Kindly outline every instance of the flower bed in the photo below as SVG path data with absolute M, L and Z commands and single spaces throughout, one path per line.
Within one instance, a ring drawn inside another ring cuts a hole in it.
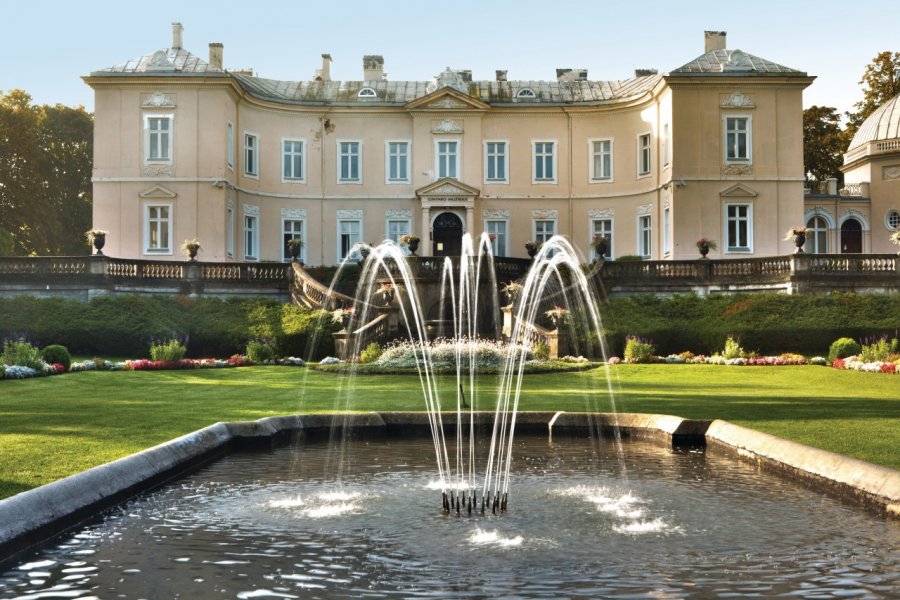
M 879 361 L 872 361 L 868 362 L 860 360 L 856 355 L 842 359 L 836 358 L 832 364 L 833 368 L 844 370 L 852 370 L 864 372 L 892 374 L 900 374 L 900 359 L 891 362 Z
M 826 360 L 820 356 L 807 360 L 803 355 L 787 353 L 777 356 L 753 356 L 726 358 L 720 355 L 705 356 L 686 353 L 670 355 L 665 357 L 655 356 L 650 360 L 641 362 L 649 363 L 684 364 L 706 364 L 736 366 L 783 366 L 815 364 L 820 365 L 826 365 Z M 608 363 L 613 365 L 623 363 L 622 359 L 618 357 L 611 357 Z
M 61 374 L 65 372 L 65 367 L 57 363 L 51 364 L 43 363 L 39 369 L 18 365 L 5 365 L 0 362 L 0 379 L 21 379 Z

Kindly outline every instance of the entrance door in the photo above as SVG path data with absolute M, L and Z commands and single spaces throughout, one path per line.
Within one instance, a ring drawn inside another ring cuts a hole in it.
M 848 218 L 841 226 L 840 240 L 841 248 L 841 253 L 862 253 L 862 226 L 860 222 L 853 218 Z
M 433 243 L 432 256 L 459 256 L 461 253 L 461 243 L 463 232 L 463 224 L 460 218 L 453 213 L 445 212 L 437 216 L 433 224 L 432 245 Z

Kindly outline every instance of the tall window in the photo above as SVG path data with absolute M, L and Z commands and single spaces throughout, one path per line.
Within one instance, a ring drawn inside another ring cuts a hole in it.
M 234 161 L 234 129 L 233 124 L 229 122 L 226 127 L 226 164 L 229 169 L 233 169 Z
M 172 221 L 171 216 L 172 204 L 147 204 L 144 209 L 145 227 L 144 235 L 145 241 L 144 248 L 146 254 L 172 254 Z
M 400 238 L 411 233 L 411 222 L 407 219 L 389 219 L 387 222 L 387 233 L 386 237 L 398 244 L 400 243 Z
M 258 249 L 259 245 L 258 232 L 258 216 L 252 215 L 244 215 L 244 249 L 245 259 L 252 260 L 257 260 L 259 253 Z
M 806 241 L 804 247 L 806 253 L 828 253 L 827 239 L 828 233 L 828 224 L 824 217 L 818 216 L 814 216 L 807 221 Z
M 669 255 L 671 253 L 670 222 L 670 207 L 666 206 L 663 213 L 663 251 L 665 255 Z
M 534 181 L 539 182 L 550 182 L 555 181 L 555 167 L 554 142 L 534 142 Z
M 535 241 L 543 244 L 550 240 L 556 233 L 556 220 L 535 220 L 534 223 Z
M 652 254 L 652 223 L 650 214 L 638 217 L 638 254 L 644 258 L 650 258 Z
M 304 142 L 301 140 L 283 140 L 283 177 L 284 181 L 301 182 L 305 180 L 304 163 Z
M 507 182 L 507 159 L 506 142 L 485 142 L 485 155 L 486 159 L 485 172 L 486 181 L 491 182 Z
M 439 141 L 437 144 L 437 166 L 438 178 L 458 178 L 458 141 Z
M 662 132 L 663 139 L 662 140 L 663 165 L 665 166 L 669 164 L 670 160 L 670 145 L 669 126 L 667 123 L 663 125 Z
M 172 138 L 171 133 L 173 117 L 170 115 L 153 115 L 145 117 L 145 160 L 149 162 L 171 162 L 172 158 Z
M 752 206 L 749 204 L 726 204 L 726 248 L 728 252 L 752 252 Z
M 600 235 L 605 237 L 608 241 L 606 258 L 610 260 L 613 256 L 613 223 L 612 219 L 592 219 L 591 229 L 592 237 Z M 593 258 L 601 258 L 597 252 L 596 246 L 592 250 L 593 254 Z
M 494 256 L 506 256 L 508 251 L 508 231 L 508 224 L 506 220 L 487 220 L 485 223 L 485 231 L 494 238 L 492 242 Z
M 232 206 L 227 207 L 226 220 L 226 251 L 228 256 L 233 257 L 234 255 L 234 228 L 235 224 L 234 217 L 234 210 Z
M 339 254 L 338 259 L 342 260 L 350 255 L 354 248 L 361 240 L 361 221 L 357 220 L 341 220 L 338 222 L 339 248 Z
M 389 183 L 404 182 L 409 182 L 410 178 L 409 173 L 409 143 L 405 141 L 387 142 L 387 158 L 388 162 L 387 169 Z
M 651 171 L 651 136 L 649 133 L 643 134 L 638 137 L 638 175 L 641 176 L 648 175 Z
M 357 183 L 361 182 L 360 164 L 361 160 L 361 142 L 357 141 L 344 141 L 339 143 L 339 182 Z
M 259 172 L 258 169 L 258 163 L 259 159 L 258 154 L 258 136 L 251 134 L 245 133 L 244 138 L 244 171 L 246 175 L 257 177 Z
M 749 162 L 751 159 L 751 140 L 750 117 L 746 116 L 729 116 L 725 118 L 725 160 L 731 162 Z
M 303 229 L 304 223 L 302 219 L 284 219 L 282 227 L 282 241 L 283 259 L 287 261 L 291 260 L 291 256 L 288 244 L 289 241 L 295 239 L 303 241 Z M 301 256 L 303 256 L 303 249 L 301 246 Z
M 610 181 L 612 178 L 612 140 L 597 140 L 591 141 L 591 181 Z

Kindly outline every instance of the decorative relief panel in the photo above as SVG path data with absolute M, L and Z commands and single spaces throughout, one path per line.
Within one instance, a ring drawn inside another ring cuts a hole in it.
M 142 107 L 173 107 L 176 105 L 174 96 L 163 93 L 163 92 L 158 91 L 144 97 L 142 98 Z
M 455 120 L 445 119 L 433 125 L 432 132 L 435 133 L 463 133 L 463 125 Z
M 386 218 L 412 218 L 412 210 L 408 209 L 386 209 L 385 214 Z
M 735 164 L 733 163 L 724 165 L 722 169 L 722 173 L 726 175 L 752 175 L 752 166 L 748 164 Z
M 720 106 L 723 108 L 754 108 L 755 104 L 751 97 L 740 92 L 735 92 L 730 95 L 722 99 Z
M 428 192 L 428 195 L 453 195 L 466 194 L 466 192 L 460 188 L 448 183 Z
M 170 164 L 149 164 L 143 166 L 143 175 L 152 177 L 159 176 L 170 176 L 172 173 Z
M 891 180 L 900 179 L 900 165 L 892 165 L 883 167 L 883 180 Z
M 637 206 L 636 214 L 639 216 L 644 216 L 652 214 L 652 204 L 649 203 L 641 205 Z
M 506 209 L 487 209 L 482 211 L 483 217 L 487 219 L 492 219 L 509 218 L 510 214 L 510 211 Z
M 615 213 L 615 208 L 603 208 L 601 209 L 590 209 L 589 213 L 589 217 L 594 218 L 610 218 L 614 217 Z
M 254 216 L 259 217 L 259 206 L 255 205 L 248 204 L 244 204 L 243 209 L 244 215 L 249 216 Z
M 427 105 L 427 108 L 454 109 L 461 109 L 468 108 L 467 104 L 450 96 L 445 96 L 437 101 Z
M 281 208 L 281 218 L 298 219 L 307 219 L 307 210 L 303 208 Z
M 550 209 L 548 210 L 532 210 L 531 213 L 533 219 L 546 220 L 553 220 L 558 219 L 558 210 L 554 209 Z
M 234 203 L 233 199 L 229 197 L 226 202 L 226 207 L 229 209 L 233 209 L 234 207 Z
M 338 219 L 363 219 L 363 210 L 349 210 L 345 209 L 343 210 L 337 210 L 336 215 Z

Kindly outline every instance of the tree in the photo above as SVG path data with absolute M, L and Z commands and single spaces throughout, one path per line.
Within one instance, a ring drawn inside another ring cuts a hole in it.
M 863 91 L 863 100 L 855 104 L 856 111 L 845 113 L 848 120 L 848 125 L 845 131 L 847 144 L 849 143 L 865 119 L 884 103 L 900 93 L 900 52 L 883 51 L 876 56 L 870 64 L 866 66 L 865 72 L 859 83 L 864 86 Z
M 803 117 L 804 170 L 808 178 L 815 182 L 819 182 L 832 177 L 837 178 L 841 184 L 843 177 L 840 168 L 843 162 L 842 154 L 846 148 L 844 135 L 840 128 L 840 116 L 834 107 L 822 107 L 814 105 L 804 110 Z
M 13 239 L 12 253 L 16 255 L 84 254 L 89 251 L 82 234 L 91 225 L 91 185 L 93 130 L 93 116 L 81 107 L 73 108 L 62 106 L 33 106 L 31 96 L 20 90 L 12 90 L 6 94 L 0 91 L 0 232 L 5 246 Z

